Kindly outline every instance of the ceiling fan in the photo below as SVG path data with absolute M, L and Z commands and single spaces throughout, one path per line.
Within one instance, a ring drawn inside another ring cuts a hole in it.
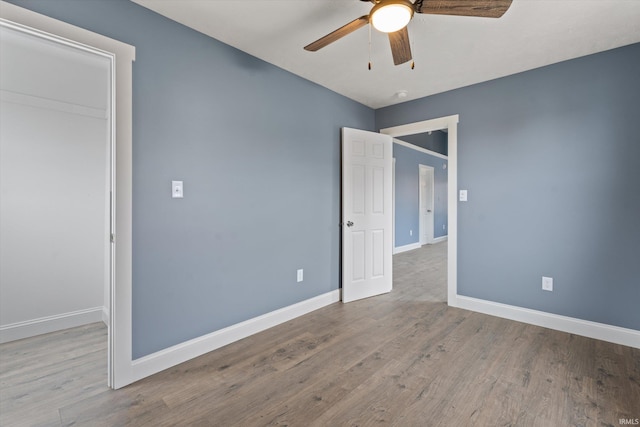
M 375 4 L 368 15 L 364 15 L 358 18 L 304 47 L 305 50 L 314 52 L 332 43 L 366 25 L 370 24 L 379 31 L 388 33 L 394 64 L 398 65 L 411 61 L 412 57 L 407 26 L 415 13 L 499 18 L 507 11 L 513 0 L 417 0 L 413 3 L 409 0 L 362 0 Z

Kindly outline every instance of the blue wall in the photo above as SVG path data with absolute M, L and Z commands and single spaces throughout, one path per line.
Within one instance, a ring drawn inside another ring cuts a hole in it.
M 448 153 L 448 136 L 446 132 L 440 130 L 438 131 L 428 132 L 403 136 L 401 140 L 440 154 L 447 155 Z
M 443 165 L 448 163 L 447 160 L 394 143 L 393 148 L 393 155 L 396 160 L 395 171 L 395 247 L 418 243 L 420 239 L 419 232 L 419 165 L 421 164 L 434 167 L 434 237 L 438 238 L 447 235 L 447 170 L 443 169 Z M 410 236 L 410 230 L 414 232 Z
M 13 3 L 136 46 L 133 74 L 133 349 L 134 359 L 257 316 L 339 288 L 340 152 L 340 128 L 344 126 L 375 130 L 373 110 L 176 23 L 126 0 L 51 0 L 13 1 Z M 183 180 L 185 199 L 170 199 L 170 180 Z M 296 283 L 297 268 L 304 268 L 304 282 Z
M 634 329 L 640 328 L 640 182 L 640 43 L 629 46 L 381 109 L 376 111 L 376 125 L 381 128 L 455 114 L 460 114 L 458 138 L 459 188 L 469 190 L 469 202 L 459 202 L 458 271 L 458 294 Z M 542 275 L 554 277 L 554 292 L 541 291 Z

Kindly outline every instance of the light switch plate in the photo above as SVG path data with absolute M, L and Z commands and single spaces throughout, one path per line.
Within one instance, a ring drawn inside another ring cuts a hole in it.
M 462 203 L 464 201 L 465 203 L 468 199 L 467 194 L 467 190 L 460 190 L 459 193 L 459 199 Z
M 183 190 L 183 181 L 172 181 L 172 198 L 182 198 L 184 197 Z
M 298 269 L 297 272 L 297 282 L 302 282 L 303 280 L 303 269 Z

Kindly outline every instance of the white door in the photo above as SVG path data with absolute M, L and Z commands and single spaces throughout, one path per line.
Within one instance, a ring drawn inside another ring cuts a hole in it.
M 434 214 L 433 210 L 434 202 L 433 198 L 434 192 L 434 169 L 431 167 L 423 165 L 419 165 L 419 181 L 420 193 L 419 197 L 420 215 L 420 243 L 421 245 L 432 243 L 434 238 Z
M 392 138 L 386 135 L 343 127 L 342 132 L 342 283 L 343 290 L 342 301 L 348 302 L 388 292 L 392 290 Z

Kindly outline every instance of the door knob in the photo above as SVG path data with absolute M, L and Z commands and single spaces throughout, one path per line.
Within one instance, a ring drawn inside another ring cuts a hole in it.
M 351 227 L 355 224 L 351 221 L 348 221 L 346 225 L 349 227 Z

